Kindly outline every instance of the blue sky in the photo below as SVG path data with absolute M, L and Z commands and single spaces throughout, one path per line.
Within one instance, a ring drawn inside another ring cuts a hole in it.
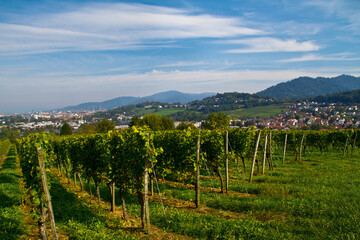
M 304 0 L 300 1 L 282 0 L 256 0 L 138 1 L 66 1 L 44 0 L 40 1 L 8 0 L 0 2 L 0 113 L 23 112 L 43 110 L 91 101 L 101 101 L 121 96 L 146 96 L 163 91 L 174 90 L 190 93 L 213 92 L 257 92 L 277 83 L 301 76 L 328 77 L 344 74 L 359 76 L 360 70 L 360 0 Z

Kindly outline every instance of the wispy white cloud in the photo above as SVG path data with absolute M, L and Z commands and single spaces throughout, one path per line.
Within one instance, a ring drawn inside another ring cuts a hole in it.
M 220 38 L 262 34 L 261 30 L 251 28 L 244 25 L 240 18 L 215 16 L 207 14 L 194 14 L 189 11 L 172 8 L 153 6 L 149 5 L 117 3 L 118 4 L 95 4 L 69 12 L 36 16 L 28 16 L 13 24 L 0 23 L 1 38 L 0 43 L 0 54 L 25 54 L 77 50 L 92 50 L 125 49 L 130 50 L 140 48 L 173 45 L 167 41 L 194 38 Z
M 24 81 L 25 77 L 16 79 L 12 82 L 5 83 L 4 86 L 9 87 L 15 87 L 26 88 L 35 84 L 41 84 L 45 89 L 54 88 L 72 87 L 77 88 L 81 87 L 85 90 L 88 88 L 96 89 L 96 91 L 100 91 L 108 86 L 112 88 L 118 94 L 119 89 L 124 89 L 128 92 L 128 87 L 136 89 L 137 93 L 142 89 L 142 94 L 146 94 L 151 93 L 151 88 L 148 89 L 143 86 L 150 84 L 159 87 L 160 85 L 163 90 L 174 89 L 175 85 L 177 90 L 188 92 L 196 90 L 198 92 L 213 90 L 224 91 L 240 91 L 251 92 L 255 91 L 254 87 L 249 87 L 250 84 L 242 86 L 244 81 L 248 81 L 255 85 L 257 81 L 266 82 L 289 80 L 299 76 L 327 76 L 326 74 L 316 71 L 316 69 L 310 71 L 304 70 L 299 71 L 295 70 L 231 70 L 227 71 L 207 70 L 179 71 L 179 70 L 165 71 L 154 69 L 152 71 L 141 73 L 131 73 L 93 76 L 81 75 L 77 76 L 71 75 L 65 76 L 61 73 L 52 75 L 52 81 L 48 81 L 49 74 L 40 74 L 31 76 L 32 81 Z
M 250 53 L 273 52 L 301 52 L 316 51 L 321 48 L 312 41 L 299 42 L 294 39 L 284 40 L 276 38 L 266 37 L 261 37 L 259 38 L 248 38 L 244 39 L 230 40 L 220 41 L 221 43 L 236 44 L 244 45 L 246 47 L 231 49 L 224 52 L 231 53 Z
M 181 61 L 177 62 L 171 63 L 159 65 L 159 67 L 163 68 L 164 67 L 182 67 L 193 66 L 197 66 L 205 64 L 205 62 L 201 61 Z
M 323 56 L 314 54 L 307 54 L 300 57 L 288 59 L 280 60 L 278 62 L 288 63 L 293 62 L 298 62 L 317 61 L 360 61 L 360 58 L 348 58 L 346 55 L 342 54 L 327 55 Z

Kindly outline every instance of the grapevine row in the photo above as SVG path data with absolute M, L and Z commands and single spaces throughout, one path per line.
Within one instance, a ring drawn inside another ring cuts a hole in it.
M 123 210 L 124 218 L 127 218 L 125 201 L 123 196 L 127 191 L 136 194 L 141 206 L 141 218 L 143 227 L 150 227 L 147 201 L 148 181 L 152 182 L 155 176 L 172 180 L 190 182 L 196 185 L 196 175 L 198 168 L 203 168 L 205 163 L 220 178 L 222 192 L 224 191 L 223 180 L 223 172 L 226 157 L 237 162 L 240 158 L 245 166 L 244 158 L 251 159 L 254 153 L 256 145 L 264 152 L 264 158 L 283 147 L 292 152 L 295 157 L 304 149 L 309 148 L 324 151 L 345 151 L 351 145 L 353 150 L 357 144 L 356 140 L 358 131 L 351 130 L 345 131 L 272 131 L 270 136 L 270 130 L 266 129 L 261 131 L 261 144 L 256 144 L 256 140 L 260 132 L 252 128 L 246 129 L 233 129 L 228 132 L 228 141 L 229 153 L 226 152 L 226 131 L 220 130 L 149 131 L 149 129 L 132 127 L 121 131 L 111 131 L 107 134 L 82 135 L 66 137 L 51 137 L 47 134 L 34 134 L 22 139 L 18 144 L 18 149 L 26 185 L 30 190 L 39 212 L 44 210 L 44 194 L 42 190 L 38 160 L 37 149 L 42 148 L 44 152 L 45 165 L 49 168 L 51 163 L 61 171 L 64 170 L 68 179 L 73 175 L 75 183 L 78 178 L 82 189 L 84 189 L 82 179 L 86 180 L 90 187 L 90 182 L 94 182 L 96 187 L 96 195 L 100 202 L 100 195 L 99 186 L 103 181 L 108 186 L 112 196 L 112 210 L 115 210 L 115 188 L 119 190 Z M 265 139 L 273 144 L 266 148 Z M 197 142 L 200 136 L 200 149 L 197 148 Z M 201 152 L 200 156 L 203 160 L 199 161 L 197 151 Z

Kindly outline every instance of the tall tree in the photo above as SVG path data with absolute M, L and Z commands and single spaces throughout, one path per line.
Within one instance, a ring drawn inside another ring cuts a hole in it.
M 132 121 L 130 124 L 130 126 L 148 126 L 150 129 L 155 131 L 160 130 L 171 130 L 175 129 L 173 120 L 168 117 L 164 116 L 160 116 L 156 114 L 147 114 L 141 119 L 137 117 L 133 117 Z
M 106 119 L 104 119 L 96 125 L 96 132 L 99 133 L 107 133 L 108 131 L 116 129 L 115 128 L 115 124 L 112 122 Z
M 229 129 L 230 119 L 226 114 L 222 113 L 211 113 L 204 122 L 203 125 L 204 129 L 214 130 L 215 129 Z
M 189 122 L 182 122 L 175 128 L 178 130 L 185 130 L 189 129 L 189 128 L 193 130 L 197 129 L 193 123 Z
M 72 130 L 70 126 L 66 121 L 61 128 L 60 131 L 60 135 L 62 136 L 67 135 L 71 135 L 73 134 Z
M 91 134 L 96 133 L 96 127 L 93 125 L 86 124 L 82 124 L 77 131 L 78 134 Z

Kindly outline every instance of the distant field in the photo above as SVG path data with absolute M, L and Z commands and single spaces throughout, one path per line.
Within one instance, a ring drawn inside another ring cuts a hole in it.
M 286 104 L 275 104 L 277 105 L 261 106 L 255 107 L 247 109 L 242 109 L 227 111 L 222 112 L 226 114 L 230 117 L 241 118 L 267 117 L 273 116 L 280 113 L 286 110 Z
M 163 109 L 150 109 L 138 108 L 134 111 L 136 111 L 136 115 L 140 115 L 142 116 L 148 114 L 155 113 L 160 116 L 167 116 L 171 114 L 184 111 L 184 109 L 171 108 Z

